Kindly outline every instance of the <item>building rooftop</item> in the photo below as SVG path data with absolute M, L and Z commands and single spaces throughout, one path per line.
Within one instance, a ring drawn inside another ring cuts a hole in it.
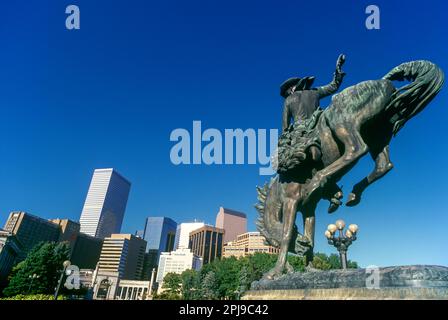
M 246 214 L 238 211 L 227 208 L 221 207 L 223 209 L 224 213 L 232 215 L 241 217 L 243 218 L 247 218 Z
M 99 169 L 95 169 L 94 172 L 112 172 L 116 174 L 118 176 L 124 180 L 130 185 L 131 185 L 131 182 L 117 171 L 116 169 L 112 168 L 101 168 Z

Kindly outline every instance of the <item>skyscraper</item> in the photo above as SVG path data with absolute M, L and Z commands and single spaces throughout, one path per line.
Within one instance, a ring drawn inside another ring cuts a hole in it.
M 175 239 L 175 244 L 174 246 L 176 250 L 179 249 L 185 249 L 189 248 L 189 242 L 190 232 L 191 232 L 204 226 L 205 224 L 202 222 L 190 222 L 188 223 L 182 223 L 177 226 L 176 234 Z
M 237 237 L 239 235 L 247 232 L 247 218 L 244 213 L 229 209 L 221 207 L 220 208 L 216 218 L 216 227 L 225 230 L 224 239 L 224 243 L 235 240 Z
M 94 237 L 104 238 L 109 236 L 114 233 L 120 233 L 131 184 L 114 169 L 95 169 L 81 215 L 80 221 L 81 227 L 81 232 Z
M 193 253 L 203 258 L 203 264 L 206 264 L 212 262 L 217 258 L 221 258 L 222 255 L 224 230 L 208 225 L 206 225 L 203 227 L 195 230 L 190 233 L 190 243 L 189 247 Z
M 118 272 L 120 279 L 135 280 L 140 280 L 142 276 L 145 255 L 146 241 L 131 234 L 112 234 L 111 236 L 104 239 L 98 266 L 98 272 Z
M 144 230 L 143 237 L 147 242 L 147 252 L 150 250 L 157 250 L 159 255 L 161 251 L 162 252 L 168 252 L 174 250 L 174 239 L 176 232 L 177 223 L 171 219 L 166 217 L 147 217 Z

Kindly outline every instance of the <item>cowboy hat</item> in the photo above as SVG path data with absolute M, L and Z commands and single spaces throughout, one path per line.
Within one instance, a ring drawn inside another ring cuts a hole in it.
M 280 89 L 280 95 L 285 98 L 287 97 L 287 92 L 291 87 L 296 86 L 296 90 L 305 90 L 310 89 L 315 79 L 316 78 L 311 76 L 311 77 L 300 78 L 294 77 L 295 78 L 290 78 L 281 84 Z

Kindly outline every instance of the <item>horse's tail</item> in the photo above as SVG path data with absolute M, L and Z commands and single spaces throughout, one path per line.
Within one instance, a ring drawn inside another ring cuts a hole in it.
M 282 208 L 281 193 L 281 186 L 278 180 L 278 176 L 276 176 L 262 187 L 257 186 L 258 202 L 255 206 L 259 214 L 256 224 L 258 230 L 265 238 L 267 243 L 277 248 L 279 247 L 282 239 L 282 229 L 281 216 Z
M 444 82 L 444 72 L 436 65 L 429 61 L 420 60 L 401 64 L 393 69 L 382 78 L 382 79 L 404 81 L 412 81 L 412 82 L 396 90 L 392 96 L 390 101 L 386 108 L 393 114 L 391 121 L 394 126 L 393 131 L 395 136 L 408 120 L 424 109 L 429 102 L 435 97 L 440 90 Z
M 258 202 L 255 206 L 259 214 L 256 224 L 258 230 L 265 238 L 268 244 L 274 247 L 279 248 L 282 241 L 283 233 L 282 211 L 283 207 L 283 200 L 284 195 L 282 186 L 277 175 L 262 187 L 257 187 L 258 198 Z M 296 239 L 298 234 L 296 226 L 294 227 L 292 239 Z M 294 251 L 294 247 L 292 243 L 291 246 L 290 251 Z

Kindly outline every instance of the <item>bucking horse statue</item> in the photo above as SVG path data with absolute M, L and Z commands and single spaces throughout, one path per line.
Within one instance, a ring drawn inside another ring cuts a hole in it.
M 356 165 L 359 159 L 369 153 L 376 164 L 373 171 L 354 186 L 347 199 L 346 206 L 353 206 L 359 203 L 365 189 L 390 171 L 393 167 L 389 154 L 389 142 L 403 127 L 407 121 L 422 111 L 439 92 L 444 82 L 444 74 L 438 66 L 428 61 L 411 61 L 395 67 L 381 79 L 366 81 L 347 88 L 332 97 L 331 103 L 325 110 L 317 109 L 311 118 L 301 124 L 295 123 L 280 136 L 278 146 L 277 175 L 263 187 L 257 187 L 259 201 L 255 206 L 259 213 L 257 228 L 270 245 L 279 248 L 279 255 L 275 267 L 264 275 L 264 279 L 273 279 L 286 271 L 291 272 L 292 268 L 287 262 L 288 251 L 305 257 L 307 262 L 312 261 L 315 229 L 315 210 L 318 203 L 339 180 Z M 299 233 L 295 221 L 297 212 L 301 212 L 303 219 L 303 233 Z M 406 81 L 409 82 L 397 90 L 392 81 Z M 319 150 L 319 157 L 311 156 L 310 151 L 311 146 Z

